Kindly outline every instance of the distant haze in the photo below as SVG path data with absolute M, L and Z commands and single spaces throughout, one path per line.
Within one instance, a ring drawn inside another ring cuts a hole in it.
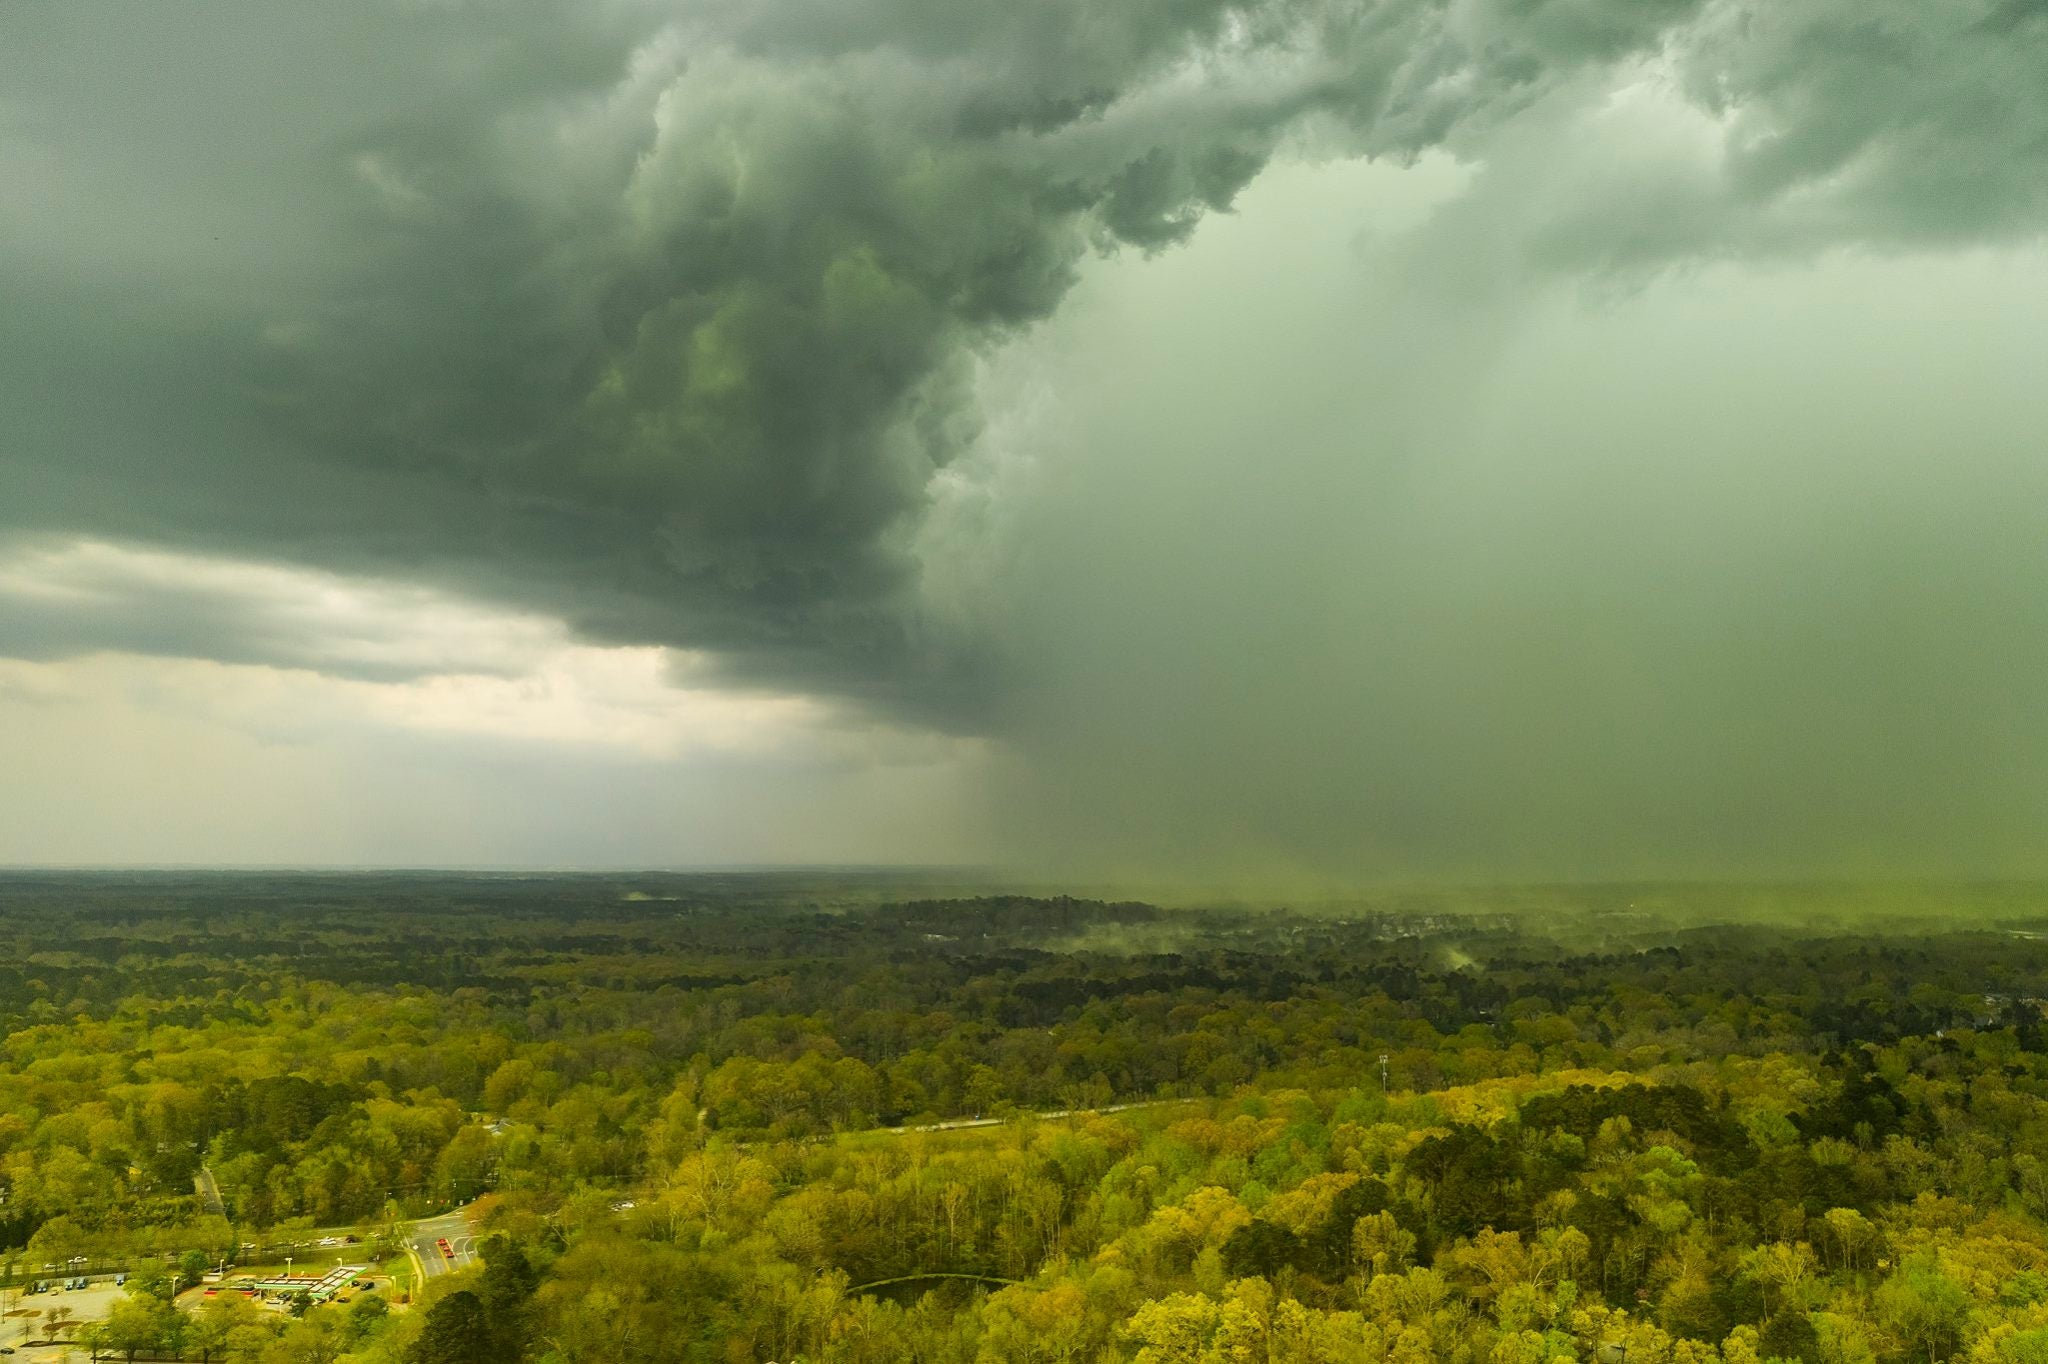
M 16 5 L 0 17 L 0 857 L 0 861 L 542 865 L 978 862 L 1081 878 L 1276 887 L 1533 878 L 2024 875 L 2048 872 L 2048 384 L 2048 13 L 2038 3 L 1654 0 L 1044 4 L 678 0 L 469 5 L 380 2 L 315 11 L 219 1 L 170 9 Z

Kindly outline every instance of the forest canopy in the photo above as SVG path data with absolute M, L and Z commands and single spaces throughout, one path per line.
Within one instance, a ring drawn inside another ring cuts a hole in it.
M 13 876 L 0 883 L 0 1016 L 0 1242 L 16 1279 L 63 1259 L 165 1269 L 100 1329 L 140 1350 L 235 1361 L 1135 1361 L 1806 1361 L 1810 1364 L 2048 1360 L 2048 903 L 2015 886 L 1957 889 L 1949 917 L 1854 919 L 1855 892 L 1813 890 L 1814 920 L 1768 923 L 1723 888 L 1547 889 L 1261 911 L 982 894 L 870 877 Z M 183 1261 L 226 1261 L 279 1228 L 386 1228 L 465 1207 L 483 1254 L 388 1312 L 335 1305 L 281 1315 L 174 1299 Z

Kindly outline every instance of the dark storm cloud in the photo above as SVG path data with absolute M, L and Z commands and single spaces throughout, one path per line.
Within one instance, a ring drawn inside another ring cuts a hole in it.
M 1170 246 L 1234 196 L 1305 121 L 1369 154 L 1403 156 L 1445 144 L 1479 157 L 1513 115 L 1623 62 L 1660 60 L 1733 129 L 1726 165 L 1657 192 L 1685 196 L 1686 211 L 1626 238 L 1636 256 L 1667 257 L 1789 233 L 1806 241 L 1950 238 L 2038 231 L 2042 207 L 2044 22 L 2038 6 L 1801 1 L 1753 8 L 1668 0 L 1329 0 L 1001 3 L 913 0 L 478 5 L 421 1 L 302 10 L 266 5 L 155 7 L 13 6 L 0 21 L 0 170 L 28 194 L 0 212 L 5 312 L 0 523 L 417 578 L 561 614 L 592 637 L 709 647 L 738 671 L 972 720 L 989 659 L 918 620 L 915 536 L 933 480 L 975 437 L 970 365 L 977 348 L 1050 315 L 1091 248 Z M 1599 220 L 1570 218 L 1574 259 L 1611 257 Z M 203 636 L 219 623 L 196 606 L 177 629 Z
M 1808 188 L 1838 216 L 1829 225 L 1842 235 L 1927 240 L 2042 231 L 2048 199 L 2048 114 L 2048 12 L 2035 4 L 2005 0 L 1929 6 L 1893 0 L 1770 7 L 1744 24 L 1724 24 L 1693 60 L 1698 91 L 1736 114 L 1731 182 L 1748 202 L 1769 201 Z
M 1844 244 L 1896 250 L 2038 239 L 2048 224 L 2048 14 L 2027 0 L 1979 0 L 1932 6 L 1901 0 L 1804 0 L 1774 6 L 1710 5 L 1659 45 L 1660 68 L 1701 114 L 1719 120 L 1710 140 L 1608 148 L 1613 159 L 1592 175 L 1557 176 L 1555 162 L 1571 160 L 1573 110 L 1552 110 L 1512 152 L 1490 148 L 1488 176 L 1503 183 L 1477 197 L 1529 224 L 1529 266 L 1641 275 L 1682 259 L 1801 257 Z

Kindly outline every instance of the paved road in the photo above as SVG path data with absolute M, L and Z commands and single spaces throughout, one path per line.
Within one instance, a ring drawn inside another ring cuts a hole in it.
M 1195 1103 L 1195 1099 L 1164 1099 L 1110 1105 L 1087 1109 L 1038 1112 L 1027 1115 L 1042 1121 L 1060 1120 L 1075 1116 L 1109 1114 L 1169 1105 Z M 945 1120 L 932 1124 L 875 1129 L 890 1134 L 902 1134 L 910 1132 L 937 1132 L 990 1127 L 1017 1122 L 1020 1116 Z
M 425 1277 L 434 1277 L 471 1264 L 475 1259 L 475 1239 L 470 1230 L 465 1209 L 459 1208 L 439 1217 L 414 1222 L 408 1234 L 408 1246 Z M 452 1258 L 441 1251 L 439 1241 L 445 1239 L 452 1252 Z
M 208 1212 L 220 1216 L 225 1216 L 225 1207 L 215 1178 L 209 1167 L 201 1166 L 194 1178 L 195 1190 Z

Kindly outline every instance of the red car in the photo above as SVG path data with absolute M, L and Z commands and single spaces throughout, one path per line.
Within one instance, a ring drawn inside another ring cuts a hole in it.
M 446 1238 L 437 1238 L 436 1244 L 444 1257 L 451 1261 L 455 1258 L 454 1252 Z

